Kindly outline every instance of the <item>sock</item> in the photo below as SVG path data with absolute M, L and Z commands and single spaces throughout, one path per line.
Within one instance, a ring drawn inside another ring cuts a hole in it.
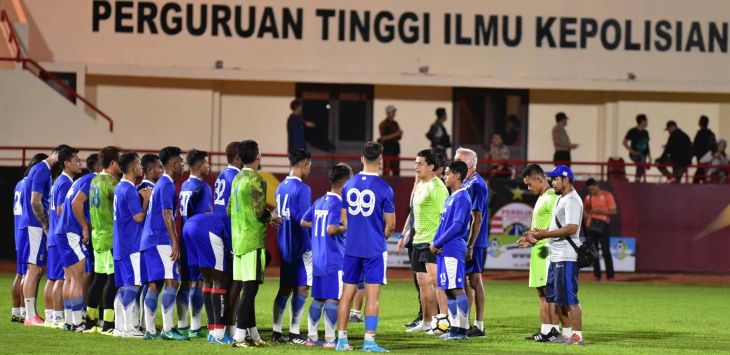
M 548 334 L 552 328 L 552 325 L 548 324 L 541 324 L 540 333 L 543 334 Z
M 117 291 L 113 302 L 114 306 L 115 317 L 114 322 L 114 328 L 120 331 L 124 331 L 125 327 L 125 314 L 123 305 L 122 296 L 127 289 L 127 287 L 120 287 Z
M 308 334 L 309 338 L 315 341 L 318 340 L 318 326 L 322 313 L 324 303 L 314 298 L 310 305 L 308 315 Z
M 236 342 L 240 342 L 245 340 L 248 334 L 247 335 L 248 331 L 247 329 L 240 328 L 236 328 L 235 334 L 234 335 L 234 339 Z
M 447 306 L 448 310 L 448 315 L 451 326 L 455 328 L 459 326 L 458 322 L 457 313 L 457 302 L 455 298 L 448 298 Z
M 144 304 L 145 312 L 144 310 L 145 324 L 146 331 L 152 334 L 156 334 L 155 319 L 156 319 L 158 303 L 158 293 L 149 289 L 145 297 Z
M 70 300 L 65 299 L 63 300 L 64 306 L 64 323 L 67 324 L 73 324 L 73 314 L 72 312 Z
M 192 330 L 197 330 L 201 328 L 201 323 L 203 303 L 203 293 L 201 288 L 197 287 L 193 287 L 190 291 L 189 296 L 190 309 L 191 313 L 191 317 L 190 326 Z
M 120 304 L 121 303 L 117 304 L 117 298 L 118 290 L 115 284 L 114 274 L 108 274 L 106 281 L 103 291 L 103 304 L 104 308 L 103 317 L 103 329 L 106 330 L 116 328 L 114 321 L 115 317 L 115 309 L 117 308 L 121 309 Z
M 278 293 L 274 301 L 273 310 L 273 323 L 272 328 L 274 332 L 282 333 L 282 321 L 289 295 L 280 295 Z
M 83 297 L 77 297 L 69 300 L 69 303 L 72 314 L 72 324 L 75 326 L 80 325 L 83 321 L 82 311 L 84 307 L 83 301 Z
M 223 289 L 218 289 L 214 288 L 210 290 L 211 305 L 212 310 L 211 315 L 213 319 L 213 324 L 217 325 L 220 329 L 220 336 L 217 336 L 218 339 L 222 338 L 225 334 L 226 315 L 227 305 L 227 290 Z
M 140 289 L 138 297 L 139 317 L 140 321 L 144 326 L 144 312 L 145 308 L 144 306 L 144 302 L 148 288 L 148 287 L 145 283 Z
M 373 333 L 365 333 L 364 336 L 364 341 L 367 342 L 374 342 L 375 340 L 375 334 Z
M 209 333 L 213 334 L 211 330 L 217 328 L 217 324 L 214 318 L 214 313 L 212 305 L 212 297 L 211 288 L 204 287 L 202 288 L 203 298 L 203 302 L 206 313 L 206 320 L 208 327 Z M 216 326 L 212 328 L 211 326 Z
M 580 339 L 583 339 L 582 335 L 582 331 L 573 331 L 573 335 L 574 334 L 578 335 Z
M 137 299 L 137 295 L 139 292 L 139 287 L 135 286 L 128 286 L 124 291 L 121 297 L 124 318 L 123 327 L 123 331 L 131 331 L 135 329 L 139 324 L 139 317 L 138 313 L 139 309 L 136 303 Z
M 227 328 L 227 333 L 232 337 L 234 337 L 237 329 L 238 328 L 234 325 L 228 325 Z
M 172 287 L 165 287 L 162 292 L 161 301 L 163 313 L 163 332 L 171 331 L 173 327 L 174 313 L 177 294 L 176 289 Z M 178 313 L 182 315 L 178 320 L 178 324 L 180 327 L 181 322 L 180 318 L 185 319 L 187 314 L 183 313 Z
M 298 294 L 292 298 L 290 312 L 290 326 L 289 333 L 300 334 L 300 328 L 303 311 L 306 301 L 306 294 Z
M 459 326 L 459 328 L 465 329 L 468 328 L 468 323 L 469 309 L 468 300 L 465 294 L 456 295 L 455 299 L 457 304 L 457 315 Z
M 484 331 L 483 321 L 475 320 L 474 322 L 474 326 L 480 330 Z
M 190 289 L 185 286 L 181 286 L 177 292 L 176 297 L 173 301 L 176 305 L 178 317 L 178 321 L 177 322 L 178 328 L 188 328 L 189 326 L 187 318 L 188 309 L 190 293 Z M 163 303 L 164 301 L 164 289 L 163 291 Z M 163 313 L 164 311 L 164 305 L 163 307 Z
M 20 316 L 26 319 L 27 319 L 26 316 L 26 308 L 24 307 L 20 307 Z
M 99 317 L 99 312 L 98 307 L 90 307 L 86 306 L 87 314 L 87 318 L 90 322 L 94 322 L 98 321 Z
M 25 319 L 28 320 L 33 320 L 36 318 L 35 307 L 36 300 L 35 296 L 30 298 L 24 298 L 24 300 L 26 311 L 26 315 Z
M 62 311 L 53 310 L 52 313 L 53 317 L 52 318 L 52 323 L 56 324 L 63 321 L 64 317 L 64 311 L 60 310 Z
M 563 327 L 561 333 L 562 336 L 566 337 L 570 337 L 573 333 L 572 328 L 570 327 Z
M 327 300 L 324 305 L 325 331 L 325 341 L 332 342 L 336 340 L 335 335 L 335 326 L 337 322 L 338 312 L 338 302 L 335 300 Z
M 103 320 L 104 328 L 113 327 L 113 323 L 115 318 L 115 314 L 114 309 L 104 309 L 102 319 Z
M 248 332 L 250 337 L 252 341 L 257 341 L 261 339 L 257 327 L 254 326 L 254 327 L 248 329 Z
M 20 307 L 13 307 L 12 310 L 12 316 L 19 317 L 20 317 L 21 313 L 20 311 Z
M 338 338 L 340 339 L 344 339 L 344 341 L 347 341 L 347 331 L 340 331 L 342 330 L 338 331 Z
M 51 309 L 45 309 L 45 320 L 48 322 L 52 322 L 53 318 L 53 310 Z
M 371 331 L 374 333 L 377 329 L 379 318 L 376 314 L 376 316 L 371 316 L 367 315 L 366 314 L 364 324 L 365 322 L 365 331 Z
M 552 331 L 552 328 L 556 329 L 557 330 L 555 331 L 560 330 L 560 325 L 558 324 L 551 324 L 550 327 Z M 548 333 L 543 333 L 546 334 Z

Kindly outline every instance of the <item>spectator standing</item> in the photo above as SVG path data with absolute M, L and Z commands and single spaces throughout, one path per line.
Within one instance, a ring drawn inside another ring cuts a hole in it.
M 569 166 L 571 161 L 571 150 L 577 149 L 578 144 L 572 144 L 565 128 L 568 122 L 568 118 L 566 114 L 562 112 L 558 112 L 555 117 L 556 123 L 552 130 L 552 137 L 555 150 L 553 160 L 556 165 L 561 164 Z
M 728 165 L 728 159 L 725 151 L 727 146 L 727 141 L 721 138 L 717 143 L 715 150 L 709 160 L 710 167 L 707 172 L 708 181 L 712 183 L 726 183 L 728 174 L 730 168 Z
M 504 162 L 510 159 L 510 151 L 508 146 L 504 144 L 504 140 L 500 134 L 495 133 L 492 137 L 489 151 L 484 156 L 485 159 L 490 161 L 489 169 L 491 177 L 504 178 L 511 178 L 511 171 L 509 166 Z
M 635 182 L 640 182 L 645 175 L 647 161 L 651 162 L 651 156 L 649 144 L 650 139 L 648 131 L 646 129 L 648 125 L 648 120 L 645 114 L 640 114 L 636 116 L 636 121 L 637 125 L 629 130 L 624 138 L 623 145 L 629 152 L 630 159 L 636 164 Z
M 702 164 L 700 162 L 705 155 L 709 153 L 714 152 L 717 144 L 715 134 L 708 128 L 709 122 L 709 118 L 703 114 L 699 120 L 700 129 L 696 133 L 692 146 L 693 153 L 697 160 L 698 164 Z M 693 180 L 694 184 L 706 182 L 707 177 L 705 167 L 699 166 L 696 171 Z
M 676 122 L 671 120 L 667 122 L 665 130 L 669 133 L 669 138 L 664 148 L 664 152 L 655 162 L 660 165 L 657 167 L 668 180 L 668 182 L 680 183 L 681 179 L 687 168 L 691 163 L 691 149 L 692 144 L 688 135 L 677 127 Z M 673 166 L 672 174 L 669 173 L 668 166 Z
M 516 146 L 521 145 L 522 141 L 521 136 L 521 123 L 518 117 L 513 114 L 509 114 L 506 119 L 506 124 L 504 138 L 504 143 L 509 146 Z
M 299 149 L 306 149 L 306 145 L 304 131 L 305 128 L 313 128 L 317 125 L 310 121 L 306 121 L 302 115 L 302 102 L 295 98 L 290 104 L 291 113 L 287 121 L 288 146 L 286 151 L 291 151 Z
M 600 247 L 605 264 L 607 280 L 612 280 L 614 276 L 613 260 L 610 248 L 610 218 L 617 214 L 617 208 L 614 197 L 609 191 L 601 190 L 595 179 L 591 178 L 586 181 L 586 185 L 588 192 L 584 199 L 584 215 L 586 236 L 595 244 L 597 251 Z M 601 268 L 599 260 L 595 258 L 593 268 L 595 278 L 598 282 L 601 278 Z
M 383 170 L 383 176 L 388 176 L 392 170 L 392 176 L 399 176 L 400 171 L 399 167 L 400 163 L 398 159 L 400 152 L 400 146 L 399 142 L 403 133 L 395 119 L 397 109 L 392 105 L 388 105 L 386 108 L 386 117 L 379 125 L 380 138 L 377 141 L 383 145 L 383 155 L 384 159 Z
M 430 140 L 432 149 L 437 152 L 447 157 L 446 151 L 451 145 L 451 141 L 444 124 L 447 118 L 446 110 L 442 107 L 436 108 L 436 121 L 431 125 L 429 130 L 426 134 L 426 137 Z

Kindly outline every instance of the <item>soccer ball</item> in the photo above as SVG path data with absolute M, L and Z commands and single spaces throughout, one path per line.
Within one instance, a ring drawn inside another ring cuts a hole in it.
M 432 328 L 433 332 L 435 335 L 439 335 L 444 334 L 448 332 L 450 328 L 450 322 L 447 316 L 443 315 L 437 315 L 432 323 Z

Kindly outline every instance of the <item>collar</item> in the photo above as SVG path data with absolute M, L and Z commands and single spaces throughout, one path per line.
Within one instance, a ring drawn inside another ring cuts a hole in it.
M 463 187 L 457 190 L 452 193 L 452 196 L 456 195 L 458 193 L 466 190 L 466 188 L 462 186 Z
M 51 169 L 50 164 L 44 159 L 43 162 L 50 171 Z
M 162 177 L 166 177 L 168 179 L 172 182 L 174 181 L 171 177 L 171 176 L 166 173 L 165 172 L 162 176 Z
M 61 176 L 65 176 L 71 181 L 73 181 L 73 178 L 64 171 L 61 174 Z
M 189 174 L 189 179 L 196 179 L 200 181 L 202 181 L 200 178 L 191 174 L 190 176 Z
M 296 176 L 290 175 L 286 177 L 285 180 L 294 179 L 299 181 L 302 182 L 302 179 Z
M 340 200 L 342 200 L 341 196 L 335 193 L 331 192 L 327 192 L 326 195 L 329 196 L 333 196 L 339 199 Z
M 103 171 L 98 174 L 100 175 L 107 175 L 111 176 L 111 174 L 107 173 L 109 172 Z
M 150 181 L 151 180 L 144 179 L 142 182 L 142 184 L 146 182 L 147 183 L 148 183 L 153 186 L 156 184 Z
M 378 173 L 362 171 L 359 173 L 363 175 L 374 176 L 379 176 Z
M 240 169 L 235 166 L 229 164 L 226 168 L 227 169 L 233 169 L 237 171 L 238 171 L 242 170 Z
M 134 187 L 135 186 L 133 182 L 124 178 L 123 177 L 120 181 L 120 183 L 122 183 L 126 182 L 130 184 L 130 185 Z
M 247 171 L 254 171 L 254 169 L 246 167 L 242 168 L 241 170 L 245 171 L 249 170 Z

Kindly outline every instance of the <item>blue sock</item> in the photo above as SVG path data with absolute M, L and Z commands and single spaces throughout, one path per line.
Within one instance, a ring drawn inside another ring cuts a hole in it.
M 453 323 L 457 318 L 457 302 L 455 298 L 449 298 L 448 301 L 447 305 L 450 321 Z
M 144 301 L 145 306 L 152 312 L 156 312 L 157 310 L 159 293 L 151 290 L 148 290 L 146 295 Z
M 282 296 L 277 295 L 275 301 L 275 302 L 277 305 L 282 311 L 286 309 L 286 305 L 289 297 L 289 294 L 285 294 L 287 295 L 280 295 Z
M 125 309 L 127 308 L 136 301 L 138 293 L 139 293 L 139 287 L 137 286 L 127 286 L 129 287 L 124 287 L 124 291 L 122 295 L 122 302 L 123 306 Z
M 72 309 L 71 305 L 70 300 L 64 299 L 63 301 L 64 307 L 64 309 L 69 310 L 71 310 Z
M 301 313 L 303 308 L 305 305 L 307 296 L 302 294 L 297 294 L 296 296 L 292 298 L 292 305 L 293 315 L 297 315 Z
M 374 331 L 377 329 L 379 318 L 378 316 L 370 316 L 366 315 L 365 318 L 365 330 L 368 331 Z
M 84 308 L 83 297 L 76 297 L 78 298 L 73 298 L 69 300 L 69 305 L 71 310 L 74 311 L 80 311 Z
M 193 308 L 193 312 L 197 314 L 198 313 L 202 310 L 203 304 L 204 302 L 202 289 L 198 287 L 193 287 L 192 289 L 191 287 L 190 298 L 190 302 Z
M 176 293 L 176 289 L 172 287 L 165 287 L 163 290 L 161 301 L 163 309 L 163 312 L 167 310 L 175 304 L 177 296 Z
M 325 319 L 331 323 L 332 325 L 336 324 L 338 316 L 338 304 L 334 301 L 327 301 L 324 305 L 324 309 Z M 377 327 L 377 317 L 373 317 L 375 318 L 375 327 Z
M 323 303 L 315 299 L 314 299 L 310 305 L 309 312 L 309 317 L 312 323 L 317 324 L 318 324 L 322 314 Z
M 459 328 L 461 329 L 463 334 L 465 329 L 469 328 L 468 320 L 469 308 L 468 302 L 467 298 L 465 294 L 461 294 L 456 296 L 455 300 L 457 305 L 457 315 L 459 324 Z

